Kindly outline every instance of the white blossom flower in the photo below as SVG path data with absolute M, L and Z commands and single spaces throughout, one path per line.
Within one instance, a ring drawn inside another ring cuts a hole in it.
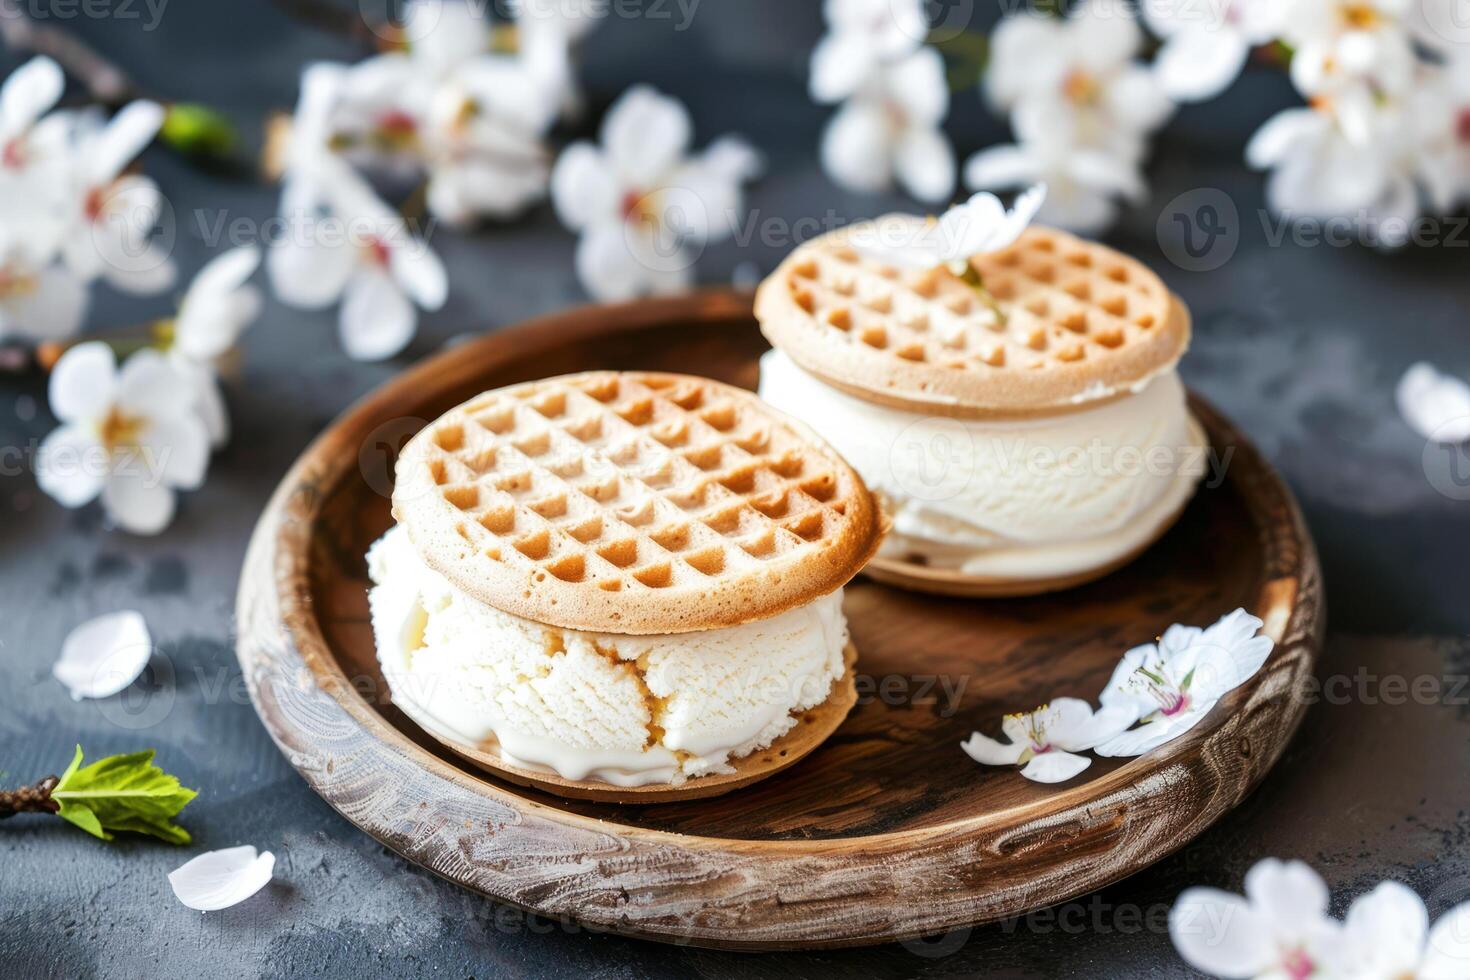
M 1460 980 L 1470 976 L 1470 901 L 1452 908 L 1430 927 L 1428 912 L 1421 898 L 1403 885 L 1389 880 L 1354 901 L 1349 908 L 1332 957 L 1333 974 L 1357 980 Z
M 130 293 L 151 294 L 171 288 L 177 272 L 171 259 L 150 237 L 162 212 L 163 200 L 157 184 L 145 176 L 124 174 L 125 169 L 153 139 L 164 121 L 164 109 L 155 103 L 141 100 L 129 104 L 105 125 L 90 116 L 79 121 L 72 151 L 70 215 L 62 250 L 69 269 L 86 283 L 101 276 L 114 287 Z
M 645 86 L 634 86 L 612 106 L 602 124 L 599 146 L 583 141 L 570 145 L 558 159 L 551 175 L 552 200 L 563 224 L 580 234 L 575 260 L 578 276 L 589 293 L 601 300 L 627 299 L 641 294 L 677 292 L 691 282 L 695 248 L 732 234 L 742 199 L 741 185 L 755 175 L 759 157 L 742 141 L 729 137 L 715 142 L 701 157 L 687 158 L 691 126 L 687 111 L 680 103 Z
M 36 341 L 65 339 L 75 334 L 82 324 L 90 299 L 86 285 L 62 263 L 51 258 L 54 248 L 52 243 L 45 241 L 47 234 L 40 226 L 33 224 L 24 228 L 0 228 L 0 337 L 17 336 Z
M 1045 783 L 1062 782 L 1079 774 L 1090 765 L 1091 759 L 1077 754 L 1117 734 L 1132 720 L 1125 712 L 1108 708 L 1095 712 L 1088 702 L 1074 698 L 1058 698 L 1032 712 L 1006 715 L 1001 725 L 1008 742 L 1000 742 L 975 732 L 960 746 L 974 761 L 986 765 L 1022 765 L 1021 774 L 1028 779 Z
M 555 105 L 546 96 L 544 87 L 514 59 L 487 55 L 461 67 L 436 90 L 423 126 L 423 151 L 429 174 L 427 201 L 432 215 L 453 225 L 464 226 L 481 217 L 502 218 L 514 216 L 545 195 L 549 178 L 548 158 L 542 140 L 555 117 Z
M 1181 894 L 1169 914 L 1169 933 L 1177 951 L 1190 966 L 1212 976 L 1226 978 L 1262 978 L 1266 980 L 1298 980 L 1326 974 L 1342 930 L 1338 923 L 1328 916 L 1329 893 L 1319 876 L 1302 862 L 1267 859 L 1256 864 L 1245 876 L 1245 897 L 1212 888 L 1192 887 Z
M 1274 645 L 1270 637 L 1258 634 L 1263 622 L 1239 608 L 1205 629 L 1176 625 L 1170 626 L 1156 644 L 1147 644 L 1128 651 L 1117 667 L 1099 699 L 1105 708 L 1125 709 L 1142 723 L 1099 744 L 1095 751 L 1102 756 L 1137 756 L 1187 732 L 1201 721 L 1222 697 L 1254 675 L 1266 661 Z
M 883 262 L 912 269 L 928 269 L 946 265 L 959 274 L 971 257 L 990 253 L 1007 247 L 1021 235 L 1045 200 L 1046 185 L 1035 185 L 1019 196 L 1010 212 L 993 193 L 976 193 L 968 200 L 950 208 L 936 220 L 924 221 L 914 233 L 891 241 L 878 225 L 870 233 L 856 232 L 852 242 L 860 251 Z
M 281 162 L 281 175 L 284 186 L 283 199 L 299 200 L 320 195 L 303 191 L 300 186 L 319 187 L 330 183 L 333 175 L 343 167 L 334 147 L 334 116 L 346 86 L 349 70 L 341 65 L 321 62 L 308 65 L 302 72 L 300 94 L 292 116 Z
M 1470 440 L 1470 385 L 1460 379 L 1440 372 L 1431 364 L 1419 362 L 1409 368 L 1398 383 L 1395 394 L 1398 409 L 1405 422 L 1423 438 L 1449 444 L 1456 444 Z
M 93 618 L 73 629 L 64 640 L 59 658 L 53 666 L 52 675 L 66 687 L 74 700 L 106 698 L 115 695 L 130 686 L 144 671 L 152 655 L 152 641 L 143 616 L 136 611 L 126 610 Z
M 311 189 L 325 196 L 328 212 L 323 214 L 305 205 L 290 211 L 290 227 L 283 239 L 272 247 L 267 258 L 268 273 L 277 296 L 286 304 L 307 309 L 322 309 L 340 302 L 339 333 L 345 351 L 356 360 L 386 359 L 402 350 L 416 333 L 418 316 L 415 306 L 431 311 L 441 308 L 447 297 L 447 275 L 441 262 L 425 241 L 412 235 L 403 219 L 375 196 L 366 184 L 349 172 L 341 172 L 330 187 Z
M 260 250 L 254 246 L 241 246 L 215 257 L 197 273 L 181 302 L 173 322 L 173 338 L 168 350 L 170 362 L 195 393 L 199 413 L 209 432 L 211 445 L 218 449 L 229 440 L 229 418 L 217 378 L 217 362 L 233 348 L 240 335 L 258 316 L 261 305 L 260 291 L 246 284 L 260 264 Z
M 0 169 L 12 173 L 26 171 L 44 160 L 38 160 L 33 140 L 43 116 L 53 108 L 63 94 L 65 81 L 62 71 L 55 61 L 48 57 L 38 56 L 13 71 L 0 88 Z
M 905 59 L 920 47 L 928 33 L 928 20 L 922 0 L 825 0 L 823 8 L 829 31 L 819 41 L 812 53 L 810 83 L 811 98 L 820 103 L 834 103 L 853 96 L 887 65 Z
M 263 889 L 272 878 L 275 861 L 274 855 L 269 851 L 257 853 L 255 846 L 247 845 L 202 853 L 167 875 L 176 899 L 189 908 L 203 912 L 222 910 L 244 901 Z
M 1380 95 L 1403 93 L 1410 85 L 1416 60 L 1409 30 L 1404 18 L 1410 7 L 1408 0 L 1293 0 L 1281 6 L 1279 25 L 1283 40 L 1295 49 L 1290 68 L 1293 81 L 1304 96 L 1331 98 L 1345 104 L 1367 106 Z
M 1027 13 L 1006 18 L 993 33 L 985 84 L 992 103 L 1003 112 L 1027 107 L 1071 147 L 1101 150 L 1111 156 L 1137 162 L 1144 154 L 1144 138 L 1168 119 L 1174 108 L 1155 74 L 1136 59 L 1145 38 L 1128 5 L 1107 0 L 1086 0 L 1065 20 Z
M 896 181 L 916 198 L 928 202 L 942 201 L 951 195 L 955 180 L 954 151 L 941 125 L 949 110 L 949 93 L 941 56 L 934 48 L 923 47 L 897 62 L 880 66 L 829 122 L 822 136 L 820 155 L 823 168 L 840 186 L 867 194 L 889 189 Z
M 196 412 L 194 394 L 160 352 L 149 349 L 133 354 L 119 369 L 111 349 L 102 342 L 88 342 L 70 349 L 58 360 L 49 380 L 50 409 L 63 424 L 44 439 L 36 462 L 39 487 L 66 507 L 79 507 L 99 497 L 109 518 L 125 531 L 152 535 L 164 529 L 174 516 L 176 489 L 194 489 L 202 484 L 209 460 L 209 433 Z
M 1322 99 L 1310 107 L 1283 110 L 1267 121 L 1252 138 L 1246 149 L 1247 162 L 1256 168 L 1272 170 L 1267 187 L 1267 202 L 1276 213 L 1299 218 L 1361 217 L 1373 227 L 1375 240 L 1391 246 L 1405 242 L 1425 200 L 1437 213 L 1450 210 L 1462 181 L 1458 119 L 1446 87 L 1442 68 L 1424 66 L 1414 90 L 1404 97 L 1376 96 L 1367 103 Z
M 489 51 L 491 39 L 490 23 L 487 16 L 490 4 L 475 0 L 406 0 L 402 8 L 401 31 L 409 56 L 415 61 L 420 72 L 427 75 L 443 77 L 468 60 Z
M 1018 143 L 990 147 L 971 156 L 965 165 L 964 178 L 967 187 L 978 190 L 1003 190 L 1043 182 L 1048 188 L 1046 197 L 1035 217 L 1038 221 L 1084 234 L 1097 234 L 1116 221 L 1119 199 L 1137 202 L 1146 197 L 1146 188 L 1136 160 L 1130 154 L 1122 158 L 1105 148 L 1078 147 L 1071 142 L 1072 134 L 1051 126 L 1042 107 L 1027 105 L 1018 108 L 1011 119 Z
M 545 100 L 559 109 L 562 115 L 570 117 L 580 113 L 583 101 L 573 70 L 573 51 L 607 12 L 607 5 L 596 0 L 517 0 L 511 5 L 516 19 L 517 56 L 520 63 L 541 88 Z
M 1203 3 L 1198 0 L 1151 0 L 1140 5 L 1146 24 L 1164 40 L 1153 66 L 1165 93 L 1176 101 L 1191 102 L 1212 98 L 1225 90 L 1239 75 L 1253 47 L 1266 43 L 1279 36 L 1284 0 L 1220 0 Z

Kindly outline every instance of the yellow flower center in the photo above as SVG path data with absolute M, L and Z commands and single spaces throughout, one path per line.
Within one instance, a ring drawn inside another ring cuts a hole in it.
M 147 423 L 145 418 L 126 414 L 114 406 L 99 427 L 98 436 L 104 447 L 111 452 L 122 448 L 136 446 Z
M 1382 16 L 1373 5 L 1365 3 L 1346 4 L 1342 9 L 1342 15 L 1344 22 L 1349 29 L 1358 30 L 1372 30 L 1380 26 L 1382 22 Z
M 1063 82 L 1062 89 L 1064 96 L 1070 101 L 1076 104 L 1083 105 L 1096 103 L 1101 95 L 1101 86 L 1096 78 L 1088 72 L 1078 69 L 1068 74 Z
M 37 291 L 39 285 L 36 276 L 23 272 L 18 272 L 6 267 L 0 267 L 0 301 L 16 299 L 32 295 Z

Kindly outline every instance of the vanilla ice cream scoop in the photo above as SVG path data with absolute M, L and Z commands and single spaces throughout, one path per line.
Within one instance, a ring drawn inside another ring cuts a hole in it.
M 425 564 L 402 527 L 394 527 L 369 552 L 371 612 L 381 666 L 396 703 L 432 733 L 472 746 L 495 747 L 508 763 L 574 780 L 597 780 L 624 787 L 681 782 L 690 777 L 731 771 L 730 762 L 766 747 L 794 727 L 799 713 L 822 703 L 845 670 L 844 653 L 849 638 L 838 591 L 770 619 L 734 627 L 678 634 L 633 636 L 584 632 L 541 625 L 470 598 Z
M 879 556 L 990 578 L 1025 579 L 1064 578 L 1111 565 L 1145 547 L 1186 503 L 1205 469 L 1202 435 L 1187 413 L 1184 388 L 1173 370 L 1158 375 L 1122 397 L 1071 412 L 1018 420 L 952 418 L 898 409 L 853 397 L 808 374 L 779 350 L 762 357 L 760 395 L 775 407 L 804 418 L 854 466 L 887 508 L 894 524 Z

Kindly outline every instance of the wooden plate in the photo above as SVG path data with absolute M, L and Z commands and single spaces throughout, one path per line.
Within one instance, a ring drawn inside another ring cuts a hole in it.
M 846 606 L 858 651 L 858 704 L 838 731 L 810 756 L 767 780 L 715 799 L 635 807 L 560 798 L 499 781 L 460 761 L 391 706 L 376 667 L 366 602 L 365 548 L 387 528 L 392 454 L 426 419 L 488 387 L 592 368 L 646 368 L 694 372 L 753 387 L 763 341 L 752 320 L 748 295 L 710 291 L 685 297 L 573 310 L 460 345 L 403 374 L 353 407 L 304 452 L 271 499 L 249 546 L 239 594 L 239 655 L 258 713 L 287 758 L 332 806 L 383 844 L 451 880 L 522 907 L 630 935 L 702 945 L 745 948 L 854 945 L 919 935 L 1020 914 L 1083 894 L 1138 870 L 1186 843 L 1244 797 L 1274 763 L 1305 709 L 1299 691 L 1319 648 L 1324 609 L 1314 548 L 1290 493 L 1239 432 L 1197 398 L 1191 406 L 1229 466 L 1223 483 L 1203 488 L 1175 527 L 1135 562 L 1102 580 L 1065 593 L 1002 601 L 935 598 L 861 581 L 850 587 Z M 1262 617 L 1278 645 L 1263 669 L 1188 734 L 1137 760 L 1101 760 L 1068 784 L 1029 783 L 1011 768 L 979 768 L 957 746 L 972 729 L 995 732 L 1000 715 L 1064 695 L 1095 698 L 1122 652 L 1176 622 L 1204 625 L 1240 605 Z

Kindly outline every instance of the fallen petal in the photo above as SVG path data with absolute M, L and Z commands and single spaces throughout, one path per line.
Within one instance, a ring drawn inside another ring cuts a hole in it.
M 250 898 L 271 880 L 275 861 L 274 855 L 269 851 L 257 853 L 255 846 L 246 845 L 207 852 L 192 859 L 167 876 L 175 895 L 184 906 L 204 912 L 225 909 Z
M 60 656 L 53 668 L 53 676 L 67 687 L 73 699 L 110 697 L 130 686 L 146 668 L 152 653 L 152 643 L 144 620 L 139 612 L 128 610 L 97 617 L 75 628 L 64 640 Z
M 1456 444 L 1470 439 L 1470 386 L 1460 379 L 1444 374 L 1428 363 L 1420 362 L 1410 367 L 1399 382 L 1396 391 L 1396 402 L 1401 415 L 1409 426 L 1422 437 L 1442 443 Z

